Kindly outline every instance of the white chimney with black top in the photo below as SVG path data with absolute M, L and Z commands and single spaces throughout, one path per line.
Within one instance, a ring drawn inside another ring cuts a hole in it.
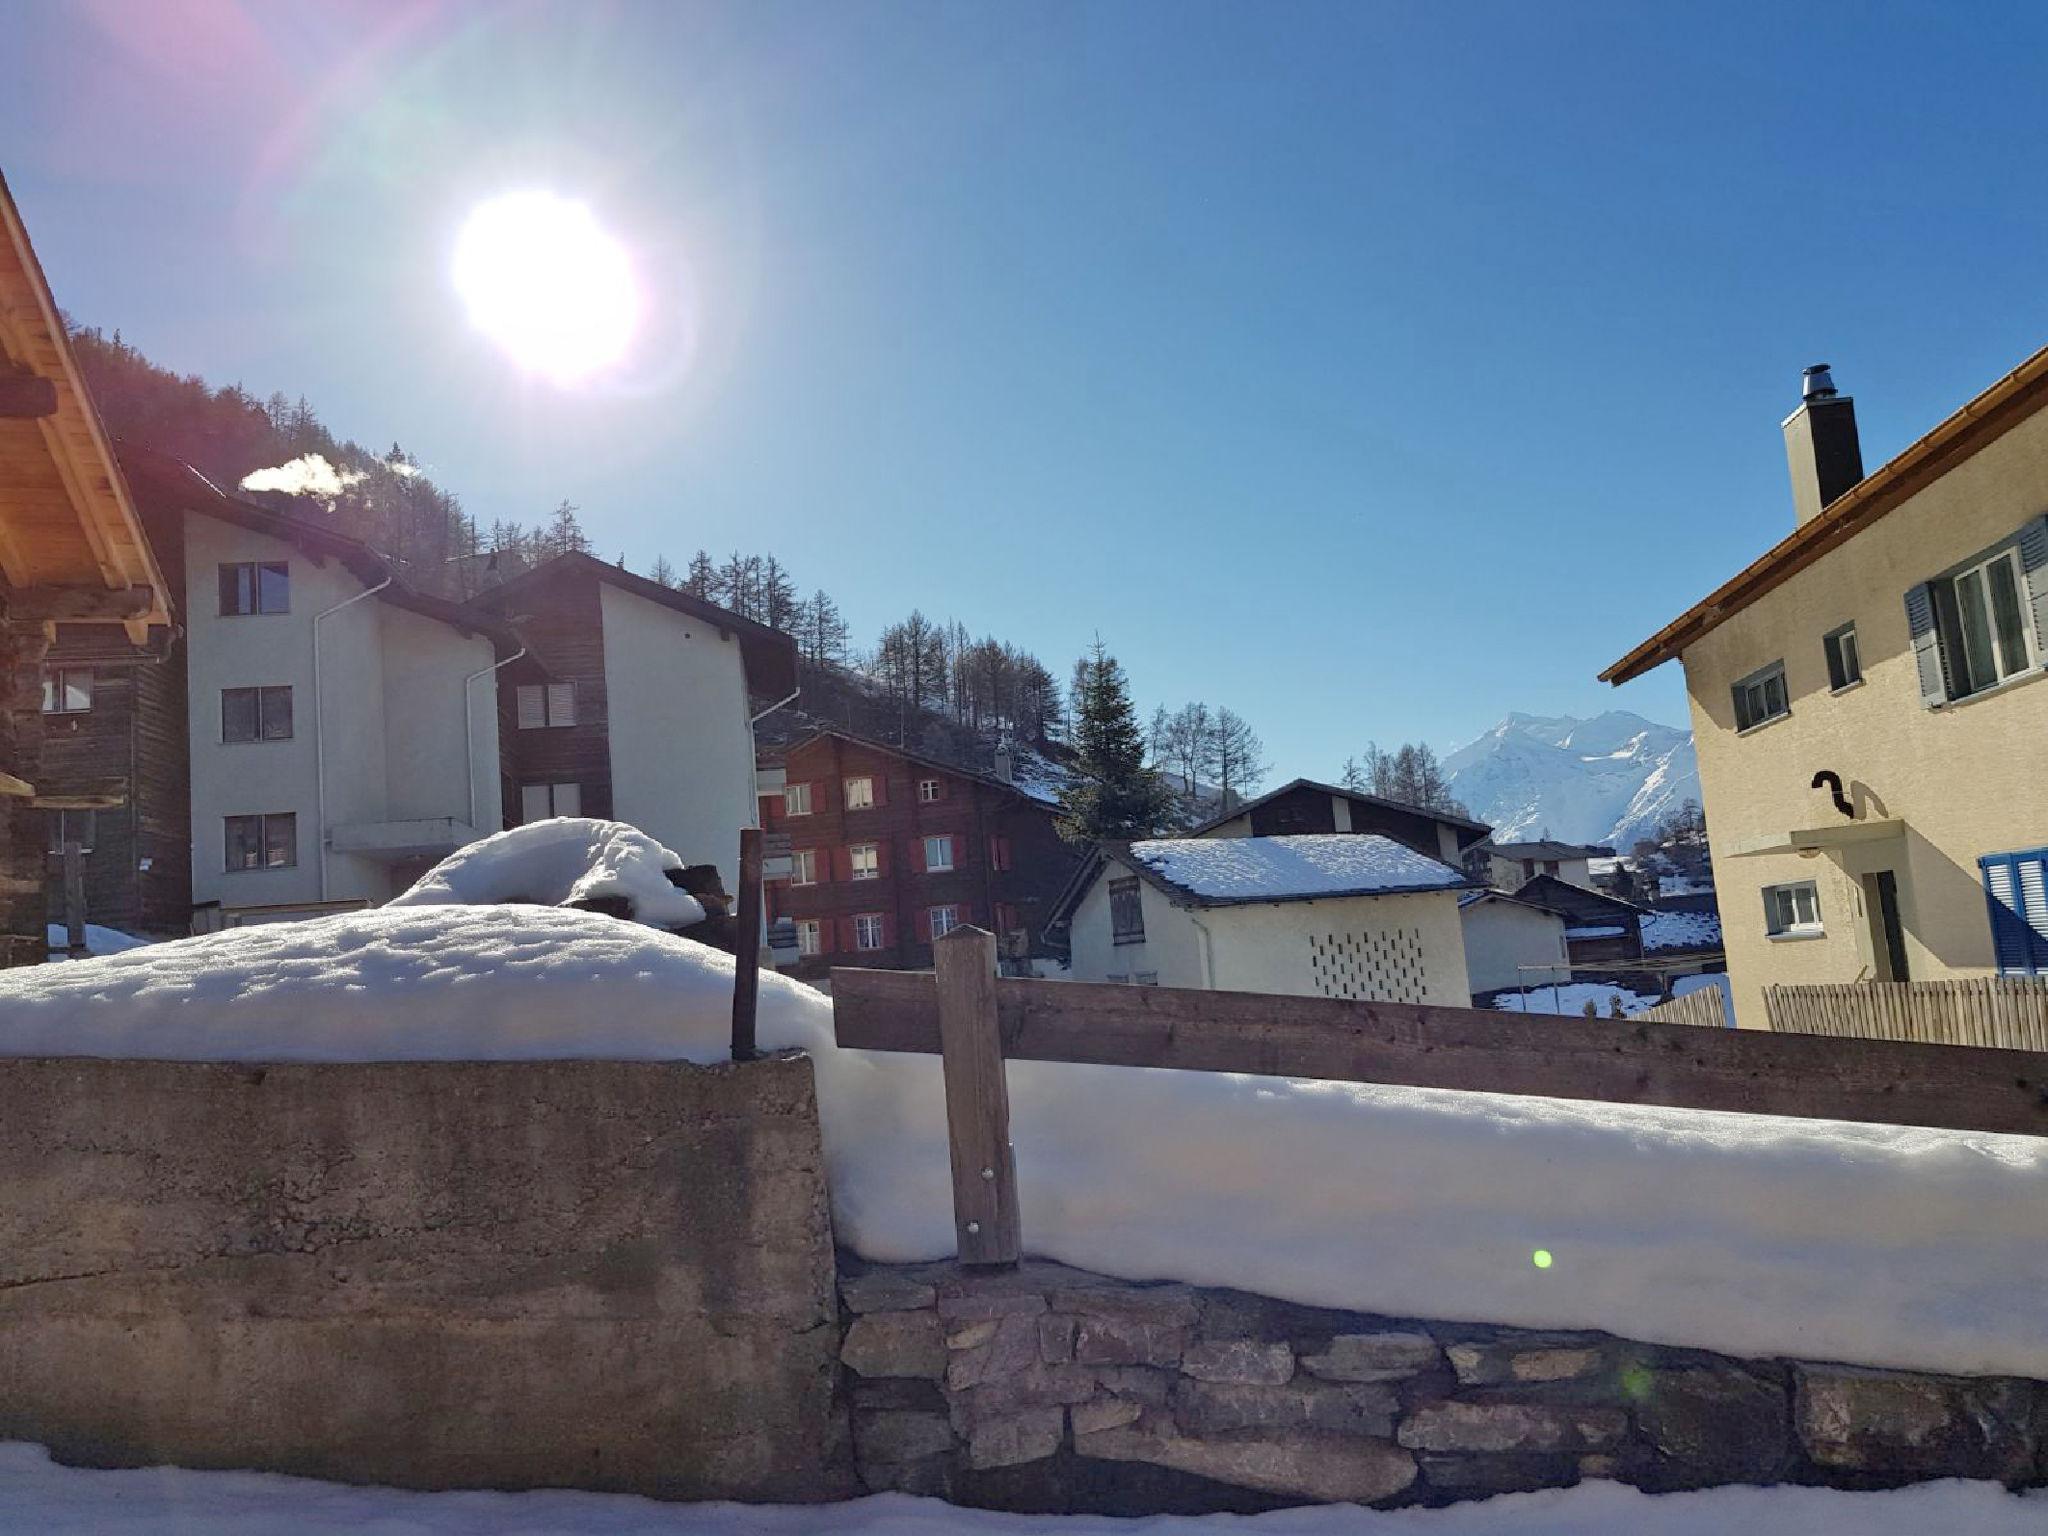
M 1864 478 L 1853 398 L 1837 393 L 1828 364 L 1815 364 L 1804 369 L 1801 406 L 1782 423 L 1795 508 L 1795 525 L 1804 525 Z

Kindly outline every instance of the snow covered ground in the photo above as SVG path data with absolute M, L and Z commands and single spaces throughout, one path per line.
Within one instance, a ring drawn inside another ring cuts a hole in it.
M 320 1536 L 367 1532 L 382 1536 L 1458 1536 L 1728 1536 L 1742 1532 L 1835 1536 L 2037 1536 L 2048 1524 L 2048 1496 L 2013 1496 L 1994 1484 L 1947 1481 L 1892 1492 L 1856 1494 L 1805 1488 L 1735 1488 L 1653 1497 L 1613 1483 L 1510 1496 L 1439 1510 L 1370 1511 L 1350 1506 L 1312 1507 L 1248 1517 L 1156 1517 L 1139 1520 L 994 1514 L 896 1494 L 816 1507 L 666 1504 L 625 1496 L 564 1492 L 432 1494 L 330 1484 L 261 1474 L 163 1469 L 100 1471 L 56 1467 L 37 1446 L 0 1444 L 0 1529 L 52 1536 Z
M 1639 1012 L 1657 1002 L 1658 998 L 1611 984 L 1581 981 L 1541 987 L 1527 993 L 1510 993 L 1497 996 L 1492 1005 L 1496 1010 L 1583 1016 L 1586 1004 L 1591 1002 L 1601 1017 L 1611 1016 L 1611 1000 L 1619 996 L 1625 1014 Z
M 1009 1069 L 1024 1235 L 1031 1252 L 1112 1275 L 1244 1288 L 1300 1302 L 1391 1314 L 1581 1328 L 1732 1353 L 2048 1378 L 2048 1140 L 1227 1075 L 1020 1062 Z M 0 1054 L 275 1060 L 610 1058 L 717 1060 L 727 1055 L 732 958 L 682 937 L 570 908 L 394 907 L 199 937 L 85 962 L 0 973 Z M 813 1051 L 838 1239 L 875 1262 L 911 1262 L 950 1255 L 953 1233 L 940 1061 L 836 1049 L 825 997 L 772 973 L 761 978 L 760 1040 Z
M 629 824 L 589 818 L 553 818 L 509 829 L 464 846 L 435 866 L 388 905 L 422 907 L 522 903 L 561 905 L 612 898 L 625 899 L 636 921 L 669 928 L 683 928 L 704 920 L 702 904 L 669 881 L 665 872 L 685 867 L 679 855 Z
M 153 942 L 109 927 L 88 923 L 83 926 L 89 956 L 96 956 L 120 953 L 145 946 Z M 52 959 L 67 959 L 68 934 L 65 924 L 53 923 L 46 926 L 46 942 Z

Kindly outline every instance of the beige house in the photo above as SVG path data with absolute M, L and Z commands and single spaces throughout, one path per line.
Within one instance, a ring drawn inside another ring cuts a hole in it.
M 1084 864 L 1054 907 L 1052 925 L 1068 929 L 1072 980 L 1464 1006 L 1470 1001 L 1458 898 L 1469 886 L 1461 871 L 1383 836 L 1353 832 L 1265 837 L 1180 838 L 1105 845 Z
M 1545 839 L 1531 842 L 1502 843 L 1482 842 L 1466 856 L 1468 865 L 1474 875 L 1496 890 L 1514 891 L 1531 879 L 1544 874 L 1587 889 L 1593 889 L 1592 860 L 1613 858 L 1614 850 L 1606 847 L 1573 845 Z
M 1765 1028 L 1762 992 L 1767 985 L 2048 973 L 2048 897 L 2043 880 L 2048 804 L 2040 750 L 2048 738 L 2048 688 L 2040 688 L 2048 644 L 2048 351 L 2040 352 L 1870 476 L 1863 477 L 1852 402 L 1836 392 L 1826 368 L 1808 369 L 1804 402 L 1784 426 L 1798 520 L 1784 540 L 1601 674 L 1618 685 L 1674 658 L 1685 668 L 1738 1023 Z

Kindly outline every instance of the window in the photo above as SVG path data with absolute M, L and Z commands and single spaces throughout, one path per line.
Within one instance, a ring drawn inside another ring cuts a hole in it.
M 289 568 L 286 562 L 244 562 L 222 564 L 219 568 L 219 611 L 222 616 L 287 613 L 289 609 Z
M 1159 975 L 1156 971 L 1135 973 L 1132 979 L 1134 984 L 1140 986 L 1151 986 L 1155 987 L 1159 985 Z
M 293 695 L 291 686 L 263 686 L 222 690 L 222 741 L 229 744 L 291 739 L 293 732 Z
M 880 875 L 878 846 L 870 843 L 853 845 L 848 849 L 851 877 L 856 880 L 873 879 Z
M 93 706 L 93 671 L 84 667 L 60 667 L 46 671 L 43 678 L 42 712 L 46 714 L 76 713 L 89 712 Z
M 1905 602 L 1923 700 L 1930 707 L 1985 691 L 2034 667 L 2040 658 L 2044 623 L 2048 623 L 2048 518 L 2035 518 L 2009 540 L 1906 592 Z
M 812 786 L 808 783 L 793 783 L 786 786 L 784 792 L 784 809 L 787 816 L 807 816 L 812 814 Z
M 1745 731 L 1790 713 L 1785 683 L 1783 662 L 1775 662 L 1735 684 L 1733 690 L 1737 731 Z
M 923 839 L 925 867 L 928 872 L 946 872 L 954 869 L 954 838 L 950 835 L 927 836 Z
M 882 914 L 860 914 L 854 918 L 855 943 L 857 950 L 867 951 L 878 950 L 884 947 L 884 919 Z
M 541 783 L 523 785 L 521 791 L 521 824 L 528 824 L 556 817 L 576 817 L 581 815 L 580 785 L 575 783 Z
M 95 813 L 90 810 L 53 810 L 48 812 L 48 852 L 54 855 L 61 855 L 67 842 L 77 842 L 85 854 L 93 850 L 96 827 Z
M 1862 681 L 1859 650 L 1854 623 L 1842 627 L 1822 637 L 1831 691 L 1839 692 Z
M 817 850 L 813 849 L 792 850 L 790 884 L 802 886 L 817 884 Z
M 1768 935 L 1774 937 L 1811 935 L 1822 932 L 1816 884 L 1813 880 L 1766 887 L 1763 891 Z
M 1143 943 L 1145 936 L 1139 881 L 1135 878 L 1122 878 L 1109 881 L 1109 891 L 1114 944 Z
M 935 803 L 943 798 L 942 780 L 934 779 L 921 779 L 918 785 L 919 800 L 924 803 Z
M 815 919 L 800 919 L 796 923 L 798 954 L 802 956 L 817 956 L 823 952 L 821 922 Z
M 1020 926 L 1017 909 L 1013 904 L 1000 902 L 995 904 L 993 911 L 994 924 L 998 934 L 1006 936 L 1018 930 Z
M 1013 868 L 1011 839 L 1007 835 L 995 834 L 989 838 L 989 857 L 990 867 L 993 872 L 1007 872 Z
M 2000 975 L 2048 976 L 2048 847 L 2024 851 L 1987 855 L 1979 860 L 1989 911 L 1996 965 Z
M 875 804 L 873 779 L 869 777 L 857 777 L 844 780 L 844 803 L 847 810 L 871 809 Z
M 231 816 L 225 818 L 225 869 L 230 872 L 296 867 L 296 813 L 271 813 L 257 815 Z
M 948 905 L 933 906 L 929 912 L 930 936 L 935 940 L 942 938 L 961 925 L 957 905 Z
M 576 722 L 576 696 L 573 682 L 544 684 L 526 684 L 517 686 L 517 725 L 520 730 L 573 726 Z

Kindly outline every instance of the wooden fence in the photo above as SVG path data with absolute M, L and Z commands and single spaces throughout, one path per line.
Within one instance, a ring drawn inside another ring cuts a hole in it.
M 962 927 L 935 944 L 936 974 L 836 969 L 832 976 L 836 1039 L 842 1047 L 942 1055 L 960 1261 L 969 1264 L 1013 1264 L 1022 1252 L 1003 1062 L 1016 1059 L 1215 1071 L 2048 1136 L 2048 1053 L 1717 1029 L 1645 1019 L 1591 1019 L 1347 1000 L 1071 982 L 997 979 L 994 935 Z
M 1630 1016 L 1637 1019 L 1702 1027 L 1724 1028 L 1728 1024 L 1723 992 L 1719 986 L 1707 986 L 1673 998 Z
M 1772 1032 L 1985 1047 L 2048 1052 L 2048 979 L 1983 977 L 1919 982 L 1780 986 L 1765 989 L 1765 1008 Z

